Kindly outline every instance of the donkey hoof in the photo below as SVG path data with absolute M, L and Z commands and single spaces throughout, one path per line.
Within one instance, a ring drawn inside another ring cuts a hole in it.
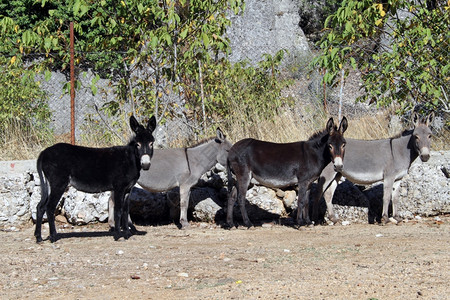
M 55 236 L 50 235 L 49 238 L 50 242 L 53 243 L 57 241 L 57 237 Z
M 331 217 L 329 218 L 330 220 L 333 224 L 337 224 L 339 222 L 339 218 L 335 217 Z
M 395 218 L 391 217 L 390 219 L 389 217 L 389 222 L 393 224 L 398 224 L 398 222 Z
M 301 219 L 303 220 L 297 220 L 296 224 L 297 224 L 298 227 L 307 226 L 308 224 L 305 220 Z
M 398 222 L 396 223 L 399 223 L 403 221 L 403 218 L 402 218 L 398 216 L 394 216 L 393 218 Z
M 138 233 L 138 231 L 134 225 L 130 224 L 129 227 L 131 234 L 134 235 Z
M 181 224 L 181 229 L 184 230 L 189 229 L 190 227 L 190 226 L 189 222 L 185 221 L 180 222 Z
M 225 223 L 224 223 L 222 227 L 227 230 L 231 230 L 231 229 L 235 228 L 235 226 L 233 222 L 227 222 Z
M 245 225 L 248 229 L 254 227 L 254 225 L 249 221 L 244 223 Z
M 42 243 L 43 241 L 42 237 L 36 237 L 36 243 Z
M 381 219 L 381 225 L 385 225 L 389 223 L 390 223 L 390 218 L 386 217 L 388 216 L 383 216 Z

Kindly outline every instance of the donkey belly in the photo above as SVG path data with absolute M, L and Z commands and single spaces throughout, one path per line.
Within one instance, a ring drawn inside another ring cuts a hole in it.
M 254 178 L 262 185 L 273 188 L 282 188 L 294 185 L 298 183 L 298 179 L 294 176 L 290 177 L 274 176 L 259 176 L 255 174 L 252 174 L 253 178 Z
M 141 175 L 137 182 L 141 187 L 150 192 L 156 193 L 160 192 L 164 192 L 172 189 L 180 185 L 177 179 L 177 175 L 172 173 L 169 169 L 165 172 L 161 171 L 157 172 L 152 170 L 152 165 L 148 171 L 141 171 Z
M 382 170 L 378 171 L 369 170 L 359 171 L 354 171 L 345 169 L 345 164 L 344 166 L 344 170 L 342 174 L 346 179 L 354 183 L 359 184 L 372 184 L 383 180 L 383 172 Z
M 108 191 L 114 190 L 113 189 L 112 183 L 108 182 L 96 181 L 90 181 L 82 180 L 78 178 L 74 177 L 70 177 L 70 185 L 71 185 L 78 190 L 83 192 L 90 193 L 96 193 Z

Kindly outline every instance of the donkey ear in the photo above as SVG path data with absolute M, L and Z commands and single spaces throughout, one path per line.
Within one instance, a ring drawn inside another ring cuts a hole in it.
M 417 112 L 413 112 L 412 117 L 411 115 L 411 120 L 415 128 L 416 127 L 419 125 L 420 121 L 420 117 Z
M 326 127 L 327 132 L 331 135 L 332 134 L 334 133 L 334 121 L 332 117 L 328 120 Z
M 136 133 L 136 132 L 140 125 L 139 124 L 135 117 L 132 115 L 130 118 L 130 126 L 132 130 L 132 131 Z
M 148 131 L 153 132 L 155 130 L 156 126 L 156 120 L 155 116 L 152 116 L 149 120 L 147 126 L 147 130 L 150 130 Z
M 218 127 L 216 131 L 217 135 L 217 139 L 221 142 L 223 142 L 224 141 L 226 137 L 223 133 L 219 127 Z
M 429 127 L 429 125 L 433 122 L 435 117 L 435 113 L 433 112 L 427 116 L 426 122 L 426 126 Z
M 346 117 L 344 116 L 340 123 L 338 131 L 342 134 L 347 130 L 348 126 L 348 122 Z

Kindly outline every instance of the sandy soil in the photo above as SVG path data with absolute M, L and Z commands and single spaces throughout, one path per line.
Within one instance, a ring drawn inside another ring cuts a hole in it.
M 320 226 L 297 229 L 287 226 L 268 224 L 251 229 L 225 230 L 215 225 L 193 222 L 190 230 L 178 230 L 175 225 L 137 227 L 146 234 L 115 242 L 108 232 L 107 224 L 74 227 L 59 223 L 60 240 L 52 244 L 47 240 L 40 244 L 35 243 L 32 224 L 11 232 L 1 230 L 0 299 L 41 299 L 45 298 L 90 299 L 308 299 L 449 299 L 450 265 L 450 216 L 441 216 L 438 220 L 434 218 L 410 221 L 399 225 L 386 225 L 353 224 L 349 226 Z M 43 236 L 49 235 L 44 229 Z

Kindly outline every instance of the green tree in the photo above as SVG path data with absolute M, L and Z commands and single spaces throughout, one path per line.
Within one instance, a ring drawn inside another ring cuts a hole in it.
M 123 102 L 130 101 L 135 105 L 135 112 L 142 114 L 158 113 L 158 117 L 168 114 L 176 104 L 171 99 L 173 93 L 184 97 L 188 106 L 195 106 L 197 102 L 192 97 L 197 89 L 199 76 L 199 65 L 206 63 L 214 69 L 214 64 L 220 64 L 219 56 L 226 56 L 228 49 L 228 40 L 223 36 L 230 21 L 225 14 L 231 12 L 238 13 L 245 7 L 242 0 L 197 1 L 171 0 L 100 0 L 72 0 L 60 1 L 38 0 L 16 0 L 0 6 L 2 10 L 0 14 L 0 52 L 9 59 L 10 66 L 21 67 L 27 61 L 29 69 L 49 75 L 48 70 L 55 68 L 67 72 L 69 61 L 69 23 L 74 20 L 76 37 L 75 47 L 76 53 L 75 61 L 78 68 L 82 70 L 92 69 L 97 75 L 92 82 L 92 93 L 98 92 L 95 83 L 100 77 L 113 78 L 116 83 L 117 101 L 110 102 L 105 109 L 115 114 Z M 26 16 L 31 10 L 38 13 Z
M 327 84 L 335 84 L 342 69 L 348 70 L 350 66 L 361 71 L 365 94 L 361 100 L 369 100 L 383 107 L 396 102 L 399 114 L 418 106 L 422 111 L 449 111 L 448 93 L 450 64 L 448 59 L 450 34 L 449 27 L 449 3 L 443 0 L 427 1 L 391 0 L 378 1 L 368 0 L 357 1 L 353 0 L 344 0 L 337 12 L 329 16 L 324 24 L 328 32 L 319 43 L 323 53 L 313 61 L 313 65 L 325 69 L 326 73 L 323 79 Z

